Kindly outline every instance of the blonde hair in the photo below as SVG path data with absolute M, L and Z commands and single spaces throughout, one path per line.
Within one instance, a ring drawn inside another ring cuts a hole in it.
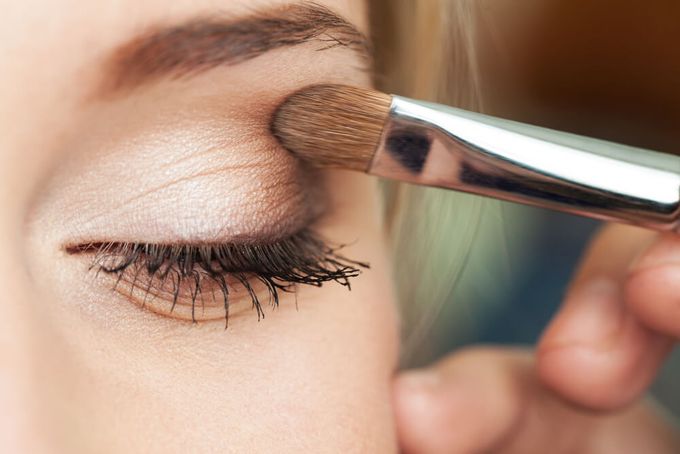
M 405 340 L 404 360 L 409 363 L 414 350 L 422 350 L 421 344 L 443 305 L 450 300 L 454 288 L 461 277 L 486 205 L 491 202 L 467 195 L 438 190 L 420 188 L 403 184 L 383 183 L 386 224 L 393 246 L 395 282 L 401 305 Z M 438 102 L 478 111 L 483 109 L 477 68 L 475 6 L 475 0 L 370 0 L 373 37 L 376 48 L 376 87 L 385 92 Z

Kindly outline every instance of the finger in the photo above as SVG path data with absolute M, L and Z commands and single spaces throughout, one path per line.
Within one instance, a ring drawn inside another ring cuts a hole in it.
M 532 363 L 529 355 L 523 352 L 515 351 L 501 354 L 495 351 L 475 349 L 456 354 L 426 370 L 401 374 L 395 379 L 394 394 L 396 419 L 401 449 L 408 454 L 421 454 L 490 452 L 506 435 L 522 416 L 522 376 L 530 373 Z
M 680 235 L 671 233 L 664 235 L 648 250 L 639 258 L 629 272 L 625 287 L 625 301 L 630 309 L 647 327 L 677 339 L 680 338 Z
M 594 240 L 559 312 L 542 337 L 537 353 L 537 371 L 544 383 L 564 397 L 580 405 L 601 410 L 611 410 L 627 405 L 648 387 L 671 348 L 673 340 L 646 327 L 624 303 L 623 290 L 631 262 L 658 237 L 654 232 L 628 226 L 613 225 L 605 228 Z
M 640 404 L 609 417 L 604 417 L 578 410 L 559 399 L 541 385 L 534 375 L 533 357 L 530 352 L 514 349 L 473 348 L 448 357 L 434 366 L 424 370 L 403 373 L 395 379 L 394 402 L 400 446 L 404 454 L 447 454 L 492 452 L 498 454 L 515 454 L 531 452 L 591 452 L 624 454 L 643 452 L 668 453 L 677 452 L 680 443 L 672 425 L 668 424 L 652 406 Z

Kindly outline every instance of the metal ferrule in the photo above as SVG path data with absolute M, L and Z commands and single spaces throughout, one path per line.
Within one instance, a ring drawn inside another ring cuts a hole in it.
M 593 139 L 501 119 L 448 107 L 395 96 L 384 131 L 369 172 L 374 175 L 429 186 L 448 188 L 480 195 L 558 210 L 598 219 L 636 224 L 661 230 L 680 230 L 680 157 Z

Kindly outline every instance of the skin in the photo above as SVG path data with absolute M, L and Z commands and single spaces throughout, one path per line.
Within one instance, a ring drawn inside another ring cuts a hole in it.
M 100 240 L 158 241 L 211 239 L 227 241 L 266 225 L 271 229 L 282 225 L 281 217 L 305 220 L 307 198 L 289 199 L 283 189 L 266 196 L 258 188 L 297 180 L 295 166 L 276 150 L 252 138 L 263 133 L 263 105 L 250 109 L 254 98 L 268 105 L 297 87 L 313 83 L 341 81 L 368 86 L 369 80 L 353 54 L 339 48 L 320 53 L 308 48 L 289 49 L 233 67 L 216 69 L 189 80 L 163 81 L 122 97 L 96 101 L 91 97 L 101 83 L 101 58 L 150 23 L 180 21 L 217 10 L 236 15 L 283 1 L 133 1 L 87 2 L 62 0 L 58 2 L 14 2 L 4 6 L 1 48 L 6 64 L 0 76 L 0 282 L 2 289 L 0 327 L 0 452 L 397 452 L 642 452 L 676 452 L 679 444 L 671 428 L 649 403 L 638 401 L 680 331 L 679 318 L 667 315 L 678 307 L 679 240 L 618 227 L 607 229 L 593 245 L 560 314 L 545 335 L 537 353 L 488 347 L 457 353 L 426 370 L 394 374 L 398 354 L 397 319 L 375 187 L 369 178 L 337 172 L 319 176 L 327 190 L 326 208 L 314 223 L 315 229 L 333 241 L 351 243 L 344 254 L 371 263 L 371 269 L 354 281 L 351 294 L 338 285 L 301 289 L 296 302 L 290 295 L 260 323 L 245 301 L 238 301 L 227 332 L 221 319 L 194 324 L 152 312 L 88 271 L 89 258 L 65 253 L 64 245 L 91 237 Z M 612 278 L 616 297 L 607 296 L 597 319 L 582 324 L 578 318 L 591 316 L 593 297 L 581 292 L 588 281 L 605 275 Z M 364 4 L 357 0 L 327 0 L 322 2 L 365 31 Z M 245 163 L 257 162 L 259 171 L 243 173 Z M 286 209 L 256 211 L 267 203 Z M 205 165 L 214 166 L 206 176 L 195 173 Z M 138 191 L 151 194 L 149 199 L 135 197 Z M 606 339 L 595 336 L 606 326 Z
M 88 272 L 89 257 L 64 253 L 64 245 L 86 239 L 143 241 L 208 240 L 227 242 L 241 236 L 284 227 L 290 219 L 303 223 L 311 202 L 294 194 L 314 191 L 311 181 L 292 186 L 298 174 L 285 151 L 272 148 L 265 135 L 265 114 L 281 96 L 311 83 L 347 81 L 368 87 L 369 79 L 355 53 L 341 48 L 318 52 L 313 45 L 281 50 L 235 66 L 215 69 L 180 81 L 161 80 L 111 99 L 92 99 L 103 79 L 102 62 L 114 48 L 130 40 L 148 24 L 180 22 L 217 11 L 230 16 L 247 14 L 255 7 L 273 7 L 281 1 L 193 1 L 23 2 L 4 6 L 2 54 L 7 56 L 1 82 L 0 213 L 2 310 L 0 325 L 0 452 L 395 452 L 396 442 L 390 395 L 398 350 L 397 316 L 393 301 L 375 185 L 368 177 L 339 172 L 318 176 L 327 188 L 324 209 L 313 229 L 337 243 L 352 243 L 343 254 L 372 264 L 350 291 L 336 284 L 302 288 L 296 297 L 285 295 L 277 311 L 267 307 L 265 320 L 259 321 L 246 300 L 236 301 L 227 332 L 223 317 L 194 324 L 154 313 L 112 289 L 111 281 Z M 358 1 L 321 1 L 365 30 L 363 3 Z

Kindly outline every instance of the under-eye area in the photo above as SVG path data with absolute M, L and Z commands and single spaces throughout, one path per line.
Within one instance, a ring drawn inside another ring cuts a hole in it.
M 282 293 L 294 293 L 299 285 L 321 286 L 331 281 L 351 289 L 351 279 L 357 277 L 369 264 L 345 258 L 340 252 L 342 245 L 332 245 L 310 230 L 304 229 L 293 235 L 278 241 L 259 244 L 253 243 L 160 244 L 125 242 L 91 242 L 66 247 L 68 254 L 91 256 L 89 269 L 117 292 L 141 307 L 163 316 L 192 322 L 216 320 L 223 320 L 226 328 L 229 322 L 230 310 L 234 305 L 249 302 L 258 319 L 265 318 L 265 306 L 278 307 Z

